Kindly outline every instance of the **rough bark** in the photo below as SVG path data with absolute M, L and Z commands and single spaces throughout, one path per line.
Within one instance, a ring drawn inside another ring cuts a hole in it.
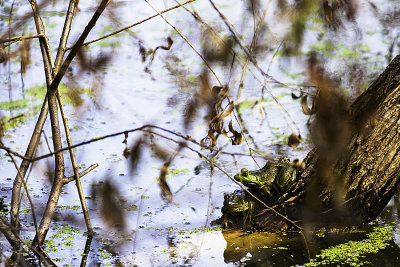
M 310 152 L 305 159 L 306 168 L 299 175 L 299 180 L 293 187 L 284 204 L 278 205 L 275 209 L 292 220 L 314 225 L 322 223 L 357 225 L 368 222 L 377 217 L 385 207 L 396 191 L 400 182 L 400 55 L 398 55 L 372 85 L 356 99 L 349 109 L 337 118 L 331 118 L 338 115 L 337 107 L 339 104 L 334 102 L 335 107 L 331 109 L 328 121 L 334 125 L 329 130 L 344 137 L 344 145 L 339 144 L 337 139 L 329 145 L 317 144 L 315 149 Z M 254 222 L 258 228 L 267 229 L 278 220 L 276 215 L 259 206 L 263 213 L 255 218 Z M 286 223 L 280 219 L 277 225 L 281 226 Z M 346 139 L 347 134 L 341 134 L 348 130 L 348 139 Z M 346 124 L 350 127 L 341 127 Z M 342 117 L 346 114 L 347 118 Z

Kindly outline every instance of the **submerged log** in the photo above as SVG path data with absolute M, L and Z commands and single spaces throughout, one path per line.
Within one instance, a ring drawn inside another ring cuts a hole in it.
M 322 88 L 316 101 L 316 118 L 312 132 L 316 148 L 309 153 L 305 160 L 306 167 L 298 176 L 298 181 L 291 189 L 290 194 L 285 198 L 286 202 L 277 206 L 275 210 L 300 224 L 313 226 L 322 224 L 341 225 L 359 225 L 375 219 L 385 207 L 396 191 L 400 182 L 400 55 L 398 55 L 372 85 L 354 101 L 350 107 L 346 108 L 345 99 L 333 91 L 326 88 Z M 266 229 L 285 226 L 286 221 L 261 205 L 258 208 L 258 216 L 254 217 L 253 223 L 257 228 Z

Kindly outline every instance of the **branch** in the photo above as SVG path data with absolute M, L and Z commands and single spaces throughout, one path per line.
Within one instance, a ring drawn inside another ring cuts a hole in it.
M 45 158 L 50 157 L 57 153 L 71 149 L 105 139 L 112 137 L 114 137 L 120 135 L 124 135 L 132 132 L 141 131 L 146 131 L 147 128 L 154 128 L 171 134 L 179 137 L 185 140 L 187 140 L 201 147 L 201 144 L 194 140 L 190 137 L 179 134 L 167 129 L 158 126 L 147 124 L 140 127 L 132 129 L 114 133 L 84 141 L 80 143 L 75 144 L 71 146 L 65 147 L 59 150 L 40 156 L 39 156 L 29 160 L 33 162 L 40 160 Z M 221 152 L 222 154 L 238 156 L 249 156 L 248 154 L 240 153 L 234 153 L 226 152 L 218 151 L 220 150 L 213 148 L 209 148 L 214 151 Z M 264 158 L 266 158 L 262 156 L 258 157 Z M 178 142 L 175 139 L 174 142 Z
M 87 174 L 94 169 L 99 166 L 96 162 L 95 164 L 93 164 L 87 168 L 83 171 L 79 173 L 79 177 L 81 177 Z M 64 184 L 66 184 L 70 182 L 75 180 L 75 176 L 71 176 L 69 177 L 65 177 L 64 180 Z
M 70 1 L 64 25 L 62 34 L 61 35 L 60 41 L 54 65 L 55 70 L 54 73 L 58 71 L 66 50 L 66 45 L 70 31 L 71 27 L 72 20 L 76 9 L 77 4 L 77 0 L 70 0 Z
M 43 262 L 44 266 L 56 266 L 56 265 L 50 258 L 42 249 L 38 248 L 35 247 L 28 243 L 23 239 L 20 236 L 16 231 L 7 221 L 1 214 L 0 217 L 0 230 L 4 235 L 9 242 L 13 247 L 18 247 L 21 242 L 23 243 L 30 248 L 30 250 L 34 252 Z
M 29 39 L 39 38 L 43 38 L 45 36 L 42 34 L 38 34 L 34 35 L 24 36 L 17 37 L 6 39 L 0 39 L 0 43 L 2 44 L 7 43 L 9 44 L 4 45 L 3 49 L 4 48 L 16 42 Z
M 57 89 L 64 75 L 72 61 L 82 46 L 85 40 L 92 29 L 96 24 L 96 23 L 100 16 L 107 6 L 111 1 L 112 0 L 102 0 L 102 1 L 89 22 L 85 28 L 83 32 L 73 47 L 61 66 L 53 80 L 49 89 L 53 91 Z
M 4 146 L 4 145 L 1 141 L 0 145 L 0 149 L 2 149 L 6 151 L 8 153 L 18 157 L 24 160 L 31 162 L 33 160 L 30 158 L 26 157 L 22 155 L 17 152 L 14 151 L 8 147 Z
M 23 179 L 21 179 L 27 196 L 29 203 L 31 208 L 34 225 L 36 232 L 37 232 L 38 227 L 37 222 L 35 208 L 31 197 L 25 180 Z M 22 177 L 22 175 L 15 160 L 13 155 L 11 154 L 9 154 L 10 158 L 11 158 L 14 165 L 18 173 L 18 175 Z M 18 219 L 17 223 L 19 221 Z M 21 200 L 21 197 L 20 198 Z

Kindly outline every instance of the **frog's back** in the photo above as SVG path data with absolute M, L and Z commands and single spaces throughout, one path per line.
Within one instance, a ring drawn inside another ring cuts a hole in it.
M 271 183 L 274 182 L 274 181 L 278 174 L 281 168 L 281 167 L 272 162 L 268 162 L 262 169 L 262 175 L 265 181 L 267 181 Z

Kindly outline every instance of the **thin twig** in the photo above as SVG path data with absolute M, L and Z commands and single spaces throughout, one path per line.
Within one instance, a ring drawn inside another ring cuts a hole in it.
M 64 24 L 63 29 L 60 40 L 54 65 L 54 73 L 58 72 L 60 66 L 66 50 L 66 46 L 69 35 L 71 28 L 72 20 L 75 13 L 77 2 L 77 0 L 70 0 L 67 13 Z
M 5 48 L 15 43 L 20 41 L 29 39 L 40 38 L 44 37 L 45 36 L 41 34 L 37 34 L 35 35 L 23 36 L 17 37 L 6 39 L 1 40 L 0 38 L 0 43 L 4 44 L 5 43 L 9 43 L 7 44 L 5 44 L 4 47 L 2 48 Z
M 166 23 L 170 25 L 181 37 L 195 52 L 203 61 L 206 65 L 207 67 L 212 73 L 218 82 L 220 86 L 223 86 L 222 82 L 219 79 L 217 75 L 213 69 L 211 67 L 207 61 L 204 57 L 190 42 L 175 26 L 171 23 L 147 0 L 145 0 L 148 5 L 164 19 Z
M 73 148 L 69 149 L 70 157 L 73 169 L 76 185 L 81 204 L 82 209 L 87 229 L 89 235 L 93 235 L 93 231 L 87 207 L 85 198 L 80 180 L 80 175 L 78 171 L 78 167 L 74 153 Z M 57 98 L 59 105 L 59 107 L 63 122 L 68 146 L 71 146 L 72 144 L 71 138 L 69 130 L 68 121 L 66 117 L 63 105 L 63 102 L 59 92 L 59 90 L 57 90 Z
M 42 130 L 42 133 L 46 143 L 48 149 L 51 154 L 52 151 L 50 145 L 48 141 L 48 139 L 46 134 L 44 130 Z
M 24 179 L 22 179 L 22 182 L 28 199 L 31 209 L 34 225 L 36 231 L 37 233 L 38 228 L 36 215 L 35 210 L 35 208 L 26 183 Z M 21 174 L 17 164 L 13 155 L 12 154 L 8 154 L 12 160 L 15 167 L 19 175 L 21 176 Z
M 79 177 L 81 177 L 87 174 L 94 169 L 99 166 L 96 162 L 95 164 L 93 164 L 81 172 L 79 173 Z M 64 184 L 66 184 L 74 180 L 75 178 L 75 176 L 70 176 L 72 177 L 65 177 L 64 180 Z
M 143 131 L 147 128 L 153 128 L 161 130 L 177 136 L 189 141 L 194 144 L 201 146 L 200 143 L 194 140 L 187 136 L 184 136 L 167 129 L 158 126 L 147 124 L 140 127 L 132 129 L 114 133 L 99 137 L 93 138 L 83 142 L 75 144 L 71 146 L 65 147 L 59 150 L 40 156 L 36 157 L 32 159 L 28 159 L 31 161 L 35 161 L 43 159 L 52 156 L 56 153 L 68 150 L 69 149 L 79 147 L 85 145 L 108 138 L 126 134 L 133 132 L 139 131 Z M 240 153 L 221 152 L 222 153 L 228 155 L 245 156 L 249 156 L 248 154 Z M 220 151 L 215 149 L 211 148 L 209 148 L 215 151 Z M 266 157 L 259 156 L 259 157 L 264 158 Z
M 164 10 L 159 12 L 159 14 L 156 14 L 149 17 L 140 21 L 125 27 L 106 35 L 101 37 L 84 43 L 82 46 L 87 46 L 93 43 L 107 38 L 127 30 L 138 25 L 143 23 L 156 17 L 159 16 L 159 15 L 170 11 L 183 6 L 190 3 L 197 1 L 195 0 L 190 0 L 188 1 L 183 3 Z M 65 49 L 68 50 L 72 49 L 72 47 L 69 47 Z

